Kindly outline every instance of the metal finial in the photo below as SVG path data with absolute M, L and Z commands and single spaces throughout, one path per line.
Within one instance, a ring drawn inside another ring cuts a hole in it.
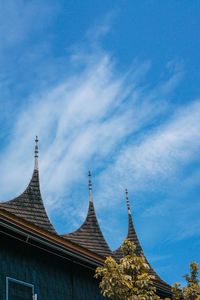
M 38 149 L 38 145 L 39 139 L 38 141 L 38 136 L 36 136 L 35 141 L 35 169 L 38 170 L 38 151 L 39 153 Z
M 88 175 L 88 182 L 89 196 L 89 200 L 92 201 L 93 201 L 92 185 L 92 183 L 91 173 L 89 170 Z
M 130 208 L 130 203 L 128 195 L 128 191 L 129 190 L 125 189 L 126 201 L 129 215 L 131 213 Z

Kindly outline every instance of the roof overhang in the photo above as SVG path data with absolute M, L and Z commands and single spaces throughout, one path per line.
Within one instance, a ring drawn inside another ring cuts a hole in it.
M 34 247 L 38 248 L 51 254 L 73 262 L 94 269 L 98 266 L 104 264 L 104 258 L 95 253 L 59 236 L 59 235 L 48 232 L 37 226 L 26 221 L 26 220 L 19 218 L 3 209 L 0 209 L 0 233 L 10 237 L 11 238 L 19 240 L 22 242 L 27 243 Z

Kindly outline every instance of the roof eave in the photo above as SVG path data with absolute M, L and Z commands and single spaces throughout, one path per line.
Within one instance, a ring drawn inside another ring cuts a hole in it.
M 12 233 L 14 239 L 16 235 L 21 237 L 21 240 L 25 242 L 29 242 L 33 241 L 39 243 L 42 247 L 43 250 L 47 251 L 51 251 L 52 254 L 63 256 L 63 258 L 66 258 L 77 261 L 81 261 L 88 264 L 93 268 L 104 263 L 104 259 L 99 255 L 72 242 L 63 238 L 56 234 L 48 232 L 37 226 L 23 219 L 12 214 L 1 208 L 0 209 L 0 224 Z M 36 246 L 33 242 L 32 244 Z

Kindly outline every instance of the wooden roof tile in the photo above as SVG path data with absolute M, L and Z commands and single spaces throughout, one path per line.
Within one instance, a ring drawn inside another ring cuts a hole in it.
M 35 165 L 32 177 L 28 186 L 23 193 L 19 196 L 11 200 L 4 202 L 0 202 L 0 208 L 4 209 L 9 212 L 34 224 L 50 232 L 55 233 L 56 232 L 47 215 L 43 202 L 41 195 L 40 188 L 39 178 L 38 161 L 38 140 L 36 136 L 35 155 Z
M 87 216 L 84 222 L 80 228 L 74 232 L 68 234 L 64 234 L 63 236 L 64 238 L 72 241 L 90 250 L 104 257 L 111 255 L 111 251 L 103 235 L 99 226 L 97 218 L 95 212 L 94 205 L 93 201 L 90 201 Z
M 144 254 L 142 247 L 140 243 L 134 226 L 133 219 L 131 213 L 130 206 L 129 202 L 127 202 L 128 210 L 128 233 L 126 239 L 128 239 L 135 244 L 136 248 L 136 253 L 139 255 L 143 255 L 150 269 L 149 270 L 149 274 L 154 276 L 155 278 L 154 283 L 155 281 L 155 286 L 159 287 L 160 289 L 165 291 L 171 294 L 171 286 L 164 281 L 159 276 L 154 270 L 148 261 Z M 123 256 L 123 254 L 121 250 L 121 245 L 117 250 L 113 251 L 112 255 L 118 262 Z

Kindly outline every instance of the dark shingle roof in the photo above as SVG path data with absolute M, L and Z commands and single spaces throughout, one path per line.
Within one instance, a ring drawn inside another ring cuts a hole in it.
M 128 217 L 128 233 L 126 238 L 130 240 L 132 243 L 133 241 L 136 247 L 136 251 L 138 255 L 143 254 L 143 250 L 140 243 L 135 230 L 133 223 L 132 217 L 130 212 L 129 210 Z M 113 251 L 113 256 L 118 260 L 123 257 L 123 254 L 121 250 L 121 245 L 117 250 Z
M 0 203 L 0 208 L 4 209 L 18 217 L 19 217 L 50 232 L 55 233 L 56 232 L 47 215 L 43 202 L 40 191 L 39 177 L 38 162 L 38 140 L 36 136 L 35 155 L 35 165 L 32 177 L 28 186 L 22 194 L 12 200 Z
M 81 227 L 77 230 L 75 232 L 63 235 L 63 237 L 72 241 L 104 257 L 111 255 L 111 250 L 110 250 L 108 245 L 104 238 L 104 237 L 99 226 L 95 212 L 94 205 L 93 201 L 89 201 L 89 207 L 86 219 L 85 220 Z
M 87 216 L 84 222 L 80 228 L 74 232 L 67 234 L 63 235 L 63 237 L 72 241 L 98 254 L 104 257 L 111 255 L 111 251 L 106 241 L 105 240 L 100 228 L 98 222 L 95 212 L 93 198 L 92 186 L 91 175 L 90 170 L 88 176 L 89 200 L 89 206 Z
M 139 255 L 144 255 L 144 253 L 142 247 L 140 243 L 134 226 L 130 208 L 130 206 L 129 202 L 127 203 L 128 209 L 128 233 L 126 239 L 128 239 L 134 243 L 136 247 L 136 253 Z M 155 286 L 161 290 L 162 290 L 170 294 L 171 294 L 171 286 L 161 279 L 151 266 L 146 257 L 144 256 L 145 259 L 150 268 L 149 270 L 149 274 L 154 276 L 155 277 L 154 282 L 155 282 Z M 123 254 L 120 248 L 121 248 L 120 246 L 117 250 L 113 251 L 113 255 L 112 255 L 118 262 L 123 256 Z

